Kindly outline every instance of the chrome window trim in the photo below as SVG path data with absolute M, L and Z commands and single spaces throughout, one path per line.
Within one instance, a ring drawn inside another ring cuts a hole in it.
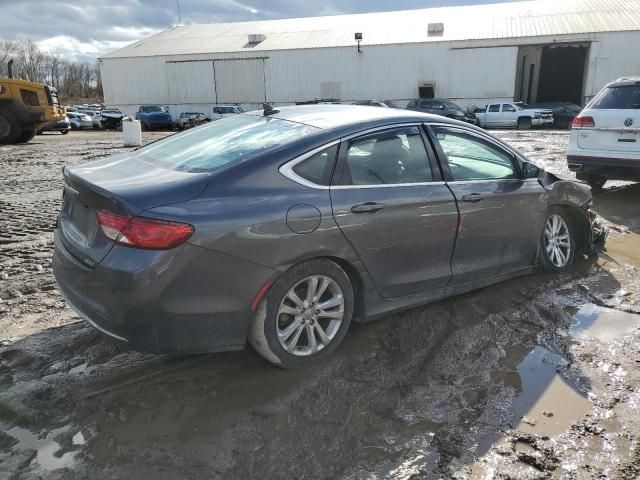
M 320 185 L 312 182 L 296 174 L 293 170 L 298 164 L 319 153 L 326 149 L 338 144 L 342 141 L 338 139 L 323 145 L 303 154 L 295 158 L 280 166 L 279 171 L 282 175 L 299 184 L 307 187 L 322 190 L 327 190 L 331 187 L 327 185 Z
M 524 179 L 520 178 L 499 178 L 489 179 L 467 180 L 460 180 L 447 182 L 447 184 L 451 185 L 471 183 L 477 183 L 500 182 L 530 182 L 534 181 L 538 184 L 538 177 L 534 178 L 528 178 Z
M 330 187 L 331 190 L 361 189 L 377 188 L 402 187 L 426 186 L 439 185 L 446 185 L 446 182 L 442 181 L 436 181 L 432 182 L 423 182 L 409 183 L 387 184 L 358 185 L 335 185 Z

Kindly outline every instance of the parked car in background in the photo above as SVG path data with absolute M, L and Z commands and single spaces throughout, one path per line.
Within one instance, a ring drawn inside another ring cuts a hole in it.
M 573 120 L 583 108 L 570 102 L 543 102 L 532 105 L 532 108 L 548 110 L 551 110 L 553 114 L 553 127 L 560 129 L 569 129 Z
M 469 115 L 458 105 L 451 101 L 439 99 L 415 99 L 409 101 L 406 107 L 409 110 L 411 110 L 434 114 L 443 116 L 474 124 L 476 123 L 475 117 Z
M 122 126 L 122 120 L 124 117 L 123 113 L 119 109 L 111 108 L 106 108 L 101 111 L 101 124 L 102 128 L 113 130 L 120 129 Z
M 58 121 L 53 124 L 49 125 L 38 131 L 39 134 L 45 132 L 59 132 L 64 135 L 68 133 L 71 129 L 71 125 L 68 117 Z
M 623 180 L 640 181 L 640 77 L 618 79 L 603 88 L 573 121 L 571 130 L 567 157 L 569 169 L 575 172 L 578 179 L 586 180 L 595 191 L 601 189 L 607 180 Z
M 101 120 L 101 114 L 100 110 L 95 109 L 91 108 L 81 108 L 77 110 L 78 113 L 82 113 L 90 117 L 92 121 L 92 126 L 94 129 L 98 129 L 102 127 Z
M 173 125 L 173 121 L 171 115 L 164 106 L 156 105 L 144 105 L 139 107 L 139 110 L 134 117 L 140 121 L 143 130 L 158 129 L 172 129 Z
M 353 102 L 353 105 L 368 106 L 375 106 L 385 108 L 398 108 L 390 101 L 367 100 L 359 100 L 361 101 L 357 101 Z
M 137 350 L 180 354 L 240 349 L 249 341 L 264 358 L 282 367 L 302 366 L 329 356 L 343 339 L 353 318 L 360 322 L 537 271 L 566 272 L 579 252 L 593 252 L 595 216 L 589 209 L 591 193 L 587 185 L 546 173 L 502 141 L 476 127 L 442 117 L 404 110 L 343 105 L 309 105 L 265 110 L 236 115 L 154 142 L 128 153 L 63 168 L 66 194 L 54 235 L 53 267 L 59 289 L 68 304 L 97 329 Z
M 475 114 L 478 121 L 478 125 L 483 128 L 498 128 L 502 127 L 524 129 L 530 129 L 533 127 L 551 127 L 553 124 L 553 113 L 550 109 L 536 108 L 530 106 L 522 102 L 510 102 L 506 103 L 496 103 L 487 105 L 484 111 Z
M 182 112 L 176 123 L 178 129 L 182 130 L 196 126 L 206 122 L 210 121 L 208 117 L 204 114 L 199 112 Z
M 91 117 L 83 113 L 75 112 L 67 112 L 67 118 L 69 119 L 70 125 L 72 130 L 78 129 L 93 128 L 93 121 Z
M 212 112 L 211 120 L 218 120 L 222 118 L 235 115 L 240 114 L 244 112 L 240 106 L 234 105 L 221 105 L 219 106 L 214 106 Z

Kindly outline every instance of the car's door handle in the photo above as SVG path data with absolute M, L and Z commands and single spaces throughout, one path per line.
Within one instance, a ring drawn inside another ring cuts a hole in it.
M 471 194 L 462 196 L 462 201 L 465 202 L 478 202 L 483 200 L 485 195 L 474 193 Z
M 362 204 L 356 205 L 351 207 L 351 212 L 356 213 L 373 213 L 383 209 L 386 206 L 383 204 L 372 202 L 367 202 Z

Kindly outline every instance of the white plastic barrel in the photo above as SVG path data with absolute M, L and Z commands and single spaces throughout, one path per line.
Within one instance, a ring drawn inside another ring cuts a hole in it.
M 136 120 L 132 117 L 124 117 L 122 123 L 123 138 L 125 147 L 130 147 L 141 146 L 142 144 L 141 124 L 139 120 Z

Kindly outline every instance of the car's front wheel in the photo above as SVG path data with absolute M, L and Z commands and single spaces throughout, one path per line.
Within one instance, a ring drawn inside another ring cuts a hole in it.
M 331 354 L 342 341 L 348 329 L 353 314 L 354 298 L 353 290 L 349 278 L 342 268 L 332 261 L 325 259 L 315 259 L 298 264 L 287 271 L 276 281 L 258 307 L 249 335 L 249 341 L 259 354 L 276 365 L 286 368 L 305 366 Z
M 518 119 L 517 125 L 518 129 L 523 130 L 530 130 L 532 127 L 532 123 L 531 118 L 527 117 L 522 117 Z
M 575 239 L 569 216 L 562 208 L 557 207 L 553 207 L 548 212 L 540 242 L 540 261 L 541 265 L 546 271 L 559 272 L 563 272 L 569 269 L 573 262 L 575 251 Z

